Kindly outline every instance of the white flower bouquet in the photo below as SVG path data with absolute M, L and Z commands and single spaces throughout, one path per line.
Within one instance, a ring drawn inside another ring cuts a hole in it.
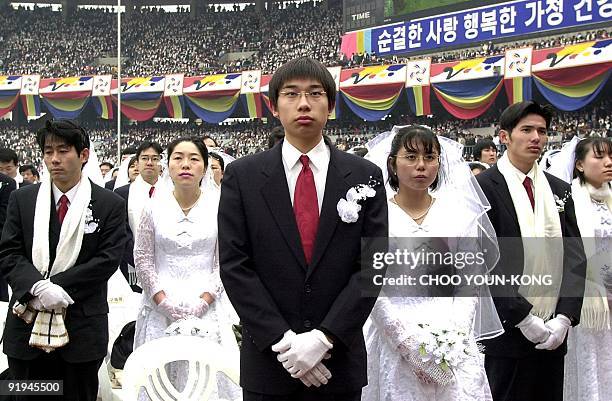
M 474 343 L 470 341 L 468 334 L 464 331 L 452 328 L 442 327 L 436 327 L 427 323 L 419 323 L 416 332 L 410 341 L 408 359 L 415 368 L 415 374 L 427 382 L 432 382 L 443 386 L 453 382 L 455 378 L 454 370 L 458 367 L 462 360 L 478 351 Z

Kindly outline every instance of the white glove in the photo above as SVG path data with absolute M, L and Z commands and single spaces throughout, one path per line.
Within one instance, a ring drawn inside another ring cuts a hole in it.
M 571 322 L 569 318 L 559 313 L 556 317 L 550 320 L 546 323 L 546 327 L 550 330 L 551 333 L 548 339 L 544 342 L 540 344 L 536 345 L 536 349 L 555 350 L 563 343 L 568 331 L 571 326 Z
M 69 305 L 75 303 L 64 289 L 48 280 L 40 280 L 34 284 L 30 292 L 36 297 L 38 297 L 44 309 L 48 310 L 61 308 L 65 308 Z
M 170 298 L 166 297 L 157 305 L 157 310 L 167 318 L 171 321 L 175 321 L 187 316 L 188 316 L 187 309 L 173 302 Z
M 184 307 L 186 311 L 187 315 L 194 316 L 200 318 L 204 316 L 209 310 L 209 305 L 203 298 L 197 298 L 199 299 L 192 303 L 191 302 L 187 303 Z
M 273 344 L 271 348 L 273 352 L 281 353 L 286 352 L 291 346 L 291 340 L 294 336 L 298 335 L 292 330 L 287 330 L 289 331 L 285 332 L 281 340 L 275 344 Z
M 35 310 L 40 311 L 45 309 L 42 303 L 38 297 L 36 297 L 34 298 L 28 302 L 29 306 Z
M 328 383 L 328 381 L 332 376 L 330 371 L 321 362 L 309 371 L 302 377 L 300 379 L 304 385 L 308 387 L 312 386 L 319 387 Z
M 545 341 L 549 338 L 550 334 L 549 329 L 545 325 L 543 319 L 533 315 L 530 313 L 518 324 L 515 326 L 520 329 L 522 333 L 527 339 L 533 343 L 541 343 Z
M 290 349 L 278 355 L 277 359 L 282 363 L 284 368 L 290 373 L 293 378 L 301 378 L 315 366 L 321 362 L 327 353 L 333 346 L 321 331 L 314 329 L 314 330 L 296 335 L 290 339 Z

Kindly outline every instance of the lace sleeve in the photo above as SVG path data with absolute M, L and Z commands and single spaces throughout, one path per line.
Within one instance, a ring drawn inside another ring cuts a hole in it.
M 394 307 L 387 297 L 382 294 L 377 300 L 371 312 L 371 317 L 374 323 L 390 344 L 393 349 L 401 348 L 402 344 L 410 337 L 407 329 L 397 315 Z
M 151 210 L 146 208 L 143 212 L 139 226 L 136 235 L 136 239 L 134 247 L 134 262 L 137 276 L 146 295 L 150 298 L 163 289 L 159 282 L 154 260 L 155 250 L 155 240 L 154 225 Z
M 215 246 L 215 253 L 214 257 L 213 270 L 211 278 L 211 290 L 209 291 L 214 298 L 218 299 L 224 291 L 224 288 L 220 278 L 219 250 L 218 240 Z

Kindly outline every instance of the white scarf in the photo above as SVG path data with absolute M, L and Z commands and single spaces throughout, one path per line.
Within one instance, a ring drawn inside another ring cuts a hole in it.
M 146 204 L 149 200 L 149 191 L 152 186 L 148 183 L 139 175 L 130 186 L 130 189 L 128 199 L 128 219 L 130 227 L 134 236 L 134 241 L 140 221 L 142 213 Z M 155 191 L 157 192 L 158 188 L 156 187 Z
M 550 285 L 543 286 L 529 285 L 521 285 L 519 291 L 533 306 L 531 313 L 546 320 L 553 316 L 557 304 L 563 273 L 563 244 L 560 220 L 555 198 L 543 171 L 535 162 L 533 168 L 535 175 L 533 180 L 534 190 L 535 206 L 533 210 L 526 191 L 519 179 L 506 153 L 498 160 L 498 167 L 500 172 L 505 178 L 516 212 L 523 242 L 524 254 L 524 276 L 537 278 L 550 277 L 551 281 Z
M 587 257 L 587 266 L 585 287 L 585 291 L 580 321 L 580 325 L 584 327 L 601 330 L 610 329 L 610 321 L 609 310 L 606 293 L 600 274 L 600 262 L 606 262 L 599 259 L 596 254 L 596 249 L 594 241 L 595 231 L 592 214 L 593 209 L 591 192 L 595 193 L 601 192 L 602 197 L 596 196 L 607 203 L 609 210 L 612 210 L 612 192 L 606 187 L 607 191 L 597 190 L 589 184 L 581 185 L 579 179 L 577 178 L 572 181 L 571 185 L 576 217 L 584 246 L 585 253 Z
M 51 211 L 52 184 L 50 180 L 44 180 L 40 186 L 36 201 L 32 255 L 32 261 L 34 265 L 44 278 L 69 270 L 75 264 L 81 249 L 87 212 L 91 199 L 91 184 L 88 178 L 83 178 L 80 183 L 75 196 L 69 207 L 62 223 L 59 240 L 53 265 L 49 268 L 50 259 L 49 246 L 49 226 Z M 69 340 L 64 321 L 65 309 L 60 308 L 50 311 L 44 310 L 37 313 L 29 342 L 31 346 L 40 348 L 48 352 L 67 344 Z

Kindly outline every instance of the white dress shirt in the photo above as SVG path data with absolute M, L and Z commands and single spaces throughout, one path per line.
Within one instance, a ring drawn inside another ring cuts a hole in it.
M 320 142 L 306 154 L 310 160 L 309 164 L 314 176 L 319 212 L 320 213 L 325 190 L 326 180 L 330 158 L 330 150 L 327 146 L 322 137 Z M 302 168 L 300 158 L 303 154 L 286 140 L 282 143 L 282 159 L 289 190 L 292 206 L 294 203 L 294 194 L 297 180 Z
M 535 176 L 535 171 L 534 167 L 526 174 L 517 168 L 511 162 L 509 163 L 513 171 L 513 172 L 516 176 L 522 185 L 526 177 L 529 177 L 531 180 L 531 188 L 535 199 L 535 188 L 534 184 Z
M 52 190 L 55 202 L 56 212 L 59 208 L 60 204 L 60 199 L 62 195 L 66 195 L 68 199 L 68 206 L 71 204 L 75 197 L 77 192 L 80 185 L 80 180 L 75 186 L 71 188 L 68 192 L 64 193 L 60 190 L 59 190 L 55 184 L 52 184 Z

